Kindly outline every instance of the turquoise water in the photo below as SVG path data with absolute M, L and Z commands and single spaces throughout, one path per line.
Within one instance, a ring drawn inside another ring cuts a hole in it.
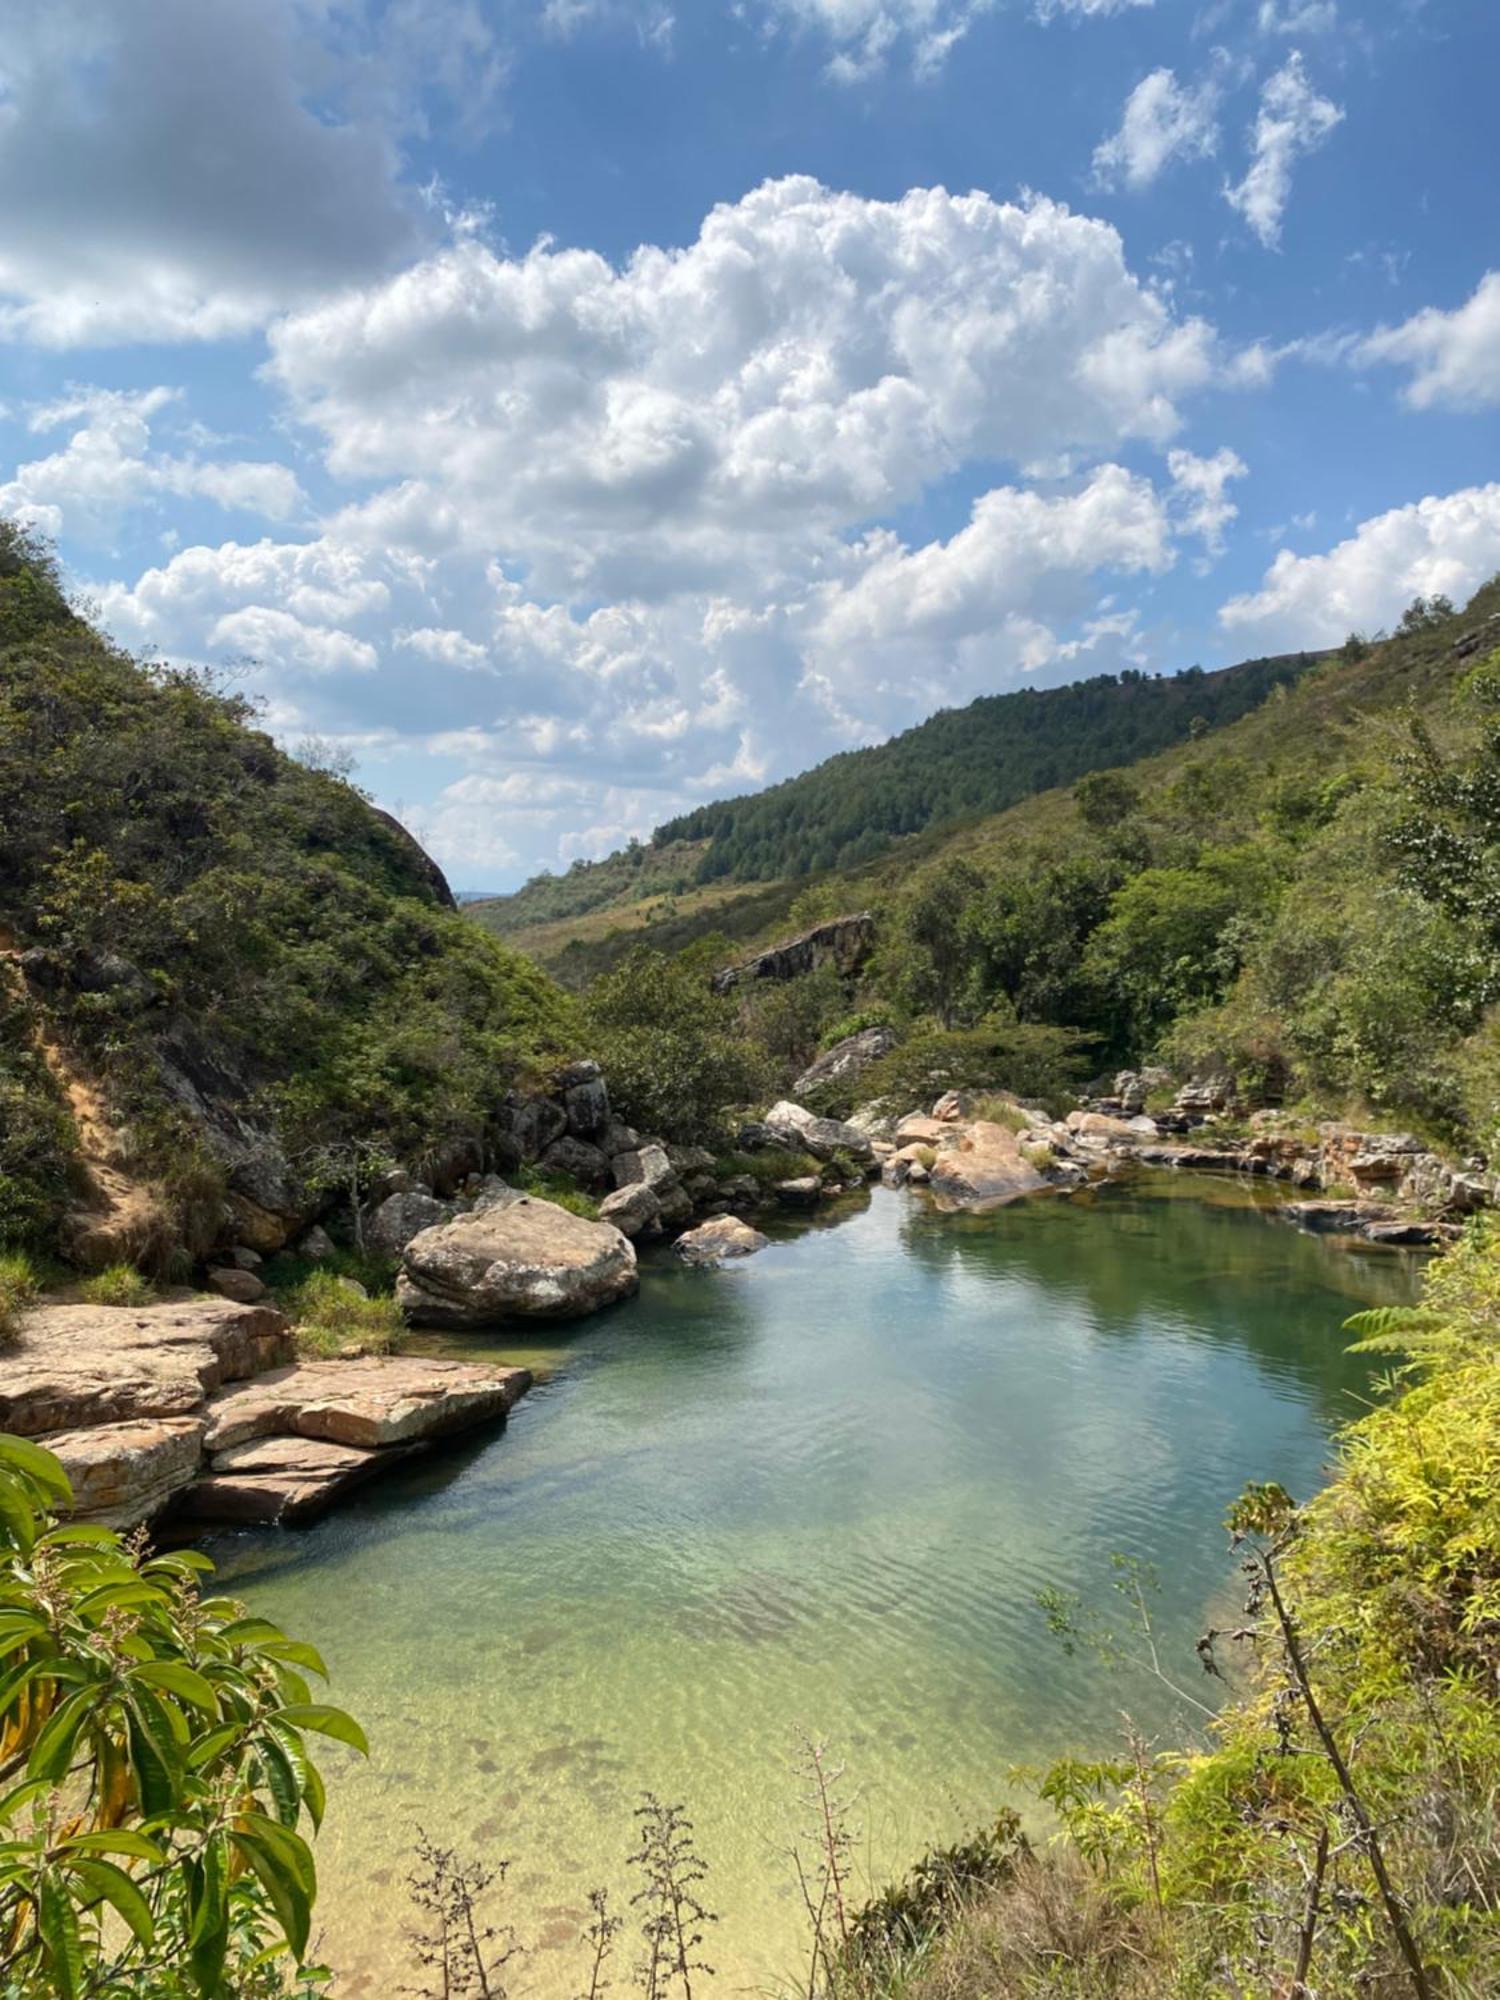
M 798 1959 L 798 1910 L 785 1853 L 802 1819 L 791 1761 L 799 1729 L 830 1739 L 859 1794 L 860 1866 L 876 1882 L 1015 1796 L 1010 1767 L 1112 1742 L 1124 1707 L 1141 1727 L 1180 1742 L 1188 1722 L 1150 1677 L 1063 1654 L 1036 1608 L 1037 1591 L 1061 1586 L 1108 1612 L 1114 1551 L 1149 1560 L 1162 1580 L 1154 1611 L 1165 1657 L 1193 1684 L 1192 1642 L 1230 1582 L 1221 1515 L 1247 1478 L 1277 1478 L 1301 1496 L 1317 1488 L 1331 1428 L 1356 1413 L 1365 1370 L 1343 1352 L 1340 1320 L 1363 1304 L 1410 1296 L 1410 1264 L 1300 1235 L 1235 1187 L 1174 1179 L 1022 1204 L 986 1218 L 939 1217 L 913 1196 L 885 1194 L 718 1273 L 649 1264 L 639 1299 L 541 1349 L 471 1344 L 552 1370 L 505 1431 L 416 1466 L 309 1532 L 224 1538 L 212 1549 L 248 1601 L 324 1648 L 338 1699 L 365 1721 L 375 1752 L 368 1767 L 335 1751 L 334 1803 L 319 1847 L 325 1947 L 346 1994 L 385 1994 L 401 1984 L 403 1888 L 414 1824 L 467 1851 L 508 1858 L 530 1993 L 572 1992 L 587 1889 L 624 1883 L 633 1804 L 643 1786 L 687 1802 L 712 1869 L 713 1958 L 730 1987 L 765 1987 Z

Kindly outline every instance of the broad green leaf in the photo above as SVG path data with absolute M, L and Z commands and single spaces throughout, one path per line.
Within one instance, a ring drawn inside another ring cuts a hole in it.
M 9 1434 L 0 1434 L 0 1467 L 9 1464 L 52 1494 L 63 1505 L 70 1505 L 72 1498 L 71 1485 L 62 1464 L 51 1452 L 27 1439 Z
M 121 1854 L 159 1865 L 165 1861 L 166 1855 L 162 1847 L 137 1830 L 121 1828 L 87 1832 L 70 1836 L 61 1843 L 62 1850 L 68 1853 L 80 1852 L 91 1854 Z
M 42 1877 L 38 1894 L 38 1927 L 55 1992 L 59 2000 L 78 2000 L 85 1977 L 82 1949 L 75 1912 L 69 1894 L 50 1870 Z
M 341 1709 L 323 1704 L 297 1704 L 282 1709 L 275 1719 L 299 1729 L 311 1730 L 343 1742 L 368 1756 L 369 1746 L 364 1731 L 354 1719 Z
M 311 1922 L 311 1901 L 304 1887 L 286 1867 L 282 1858 L 270 1844 L 256 1834 L 237 1827 L 231 1838 L 260 1880 L 295 1957 L 300 1961 L 306 1952 Z
M 59 1706 L 46 1723 L 36 1740 L 27 1761 L 27 1773 L 30 1778 L 59 1782 L 66 1774 L 72 1761 L 78 1736 L 93 1710 L 106 1698 L 102 1685 L 81 1690 Z
M 137 1704 L 132 1702 L 127 1709 L 127 1730 L 131 1764 L 134 1771 L 144 1816 L 151 1821 L 171 1814 L 178 1800 L 178 1788 L 173 1761 L 157 1740 L 152 1729 L 143 1720 Z
M 190 1958 L 200 1993 L 206 1996 L 218 1992 L 228 1943 L 230 1922 L 227 1844 L 223 1835 L 216 1835 L 207 1845 L 202 1855 L 189 1869 L 191 1922 L 190 1933 Z
M 88 1890 L 92 1901 L 104 1900 L 111 1904 L 143 1947 L 149 1948 L 153 1942 L 154 1920 L 147 1900 L 134 1880 L 114 1863 L 94 1857 L 86 1856 L 68 1862 L 69 1870 Z
M 134 1669 L 130 1678 L 153 1688 L 161 1689 L 211 1717 L 217 1717 L 219 1710 L 218 1698 L 212 1684 L 196 1670 L 181 1662 L 154 1662 Z

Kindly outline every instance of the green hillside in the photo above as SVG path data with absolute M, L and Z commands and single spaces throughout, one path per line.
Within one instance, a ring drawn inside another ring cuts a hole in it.
M 384 1155 L 411 1157 L 479 1133 L 510 1075 L 570 1039 L 570 1007 L 544 975 L 457 914 L 440 873 L 412 839 L 347 783 L 287 758 L 255 725 L 250 705 L 190 672 L 139 665 L 112 647 L 67 607 L 47 553 L 7 526 L 0 537 L 0 1235 L 50 1241 L 77 1205 L 133 1217 L 116 1248 L 157 1260 L 214 1232 L 228 1196 L 273 1214 L 296 1214 L 307 1191 Z
M 603 907 L 677 896 L 699 884 L 773 882 L 857 866 L 915 834 L 995 812 L 1094 770 L 1133 761 L 1232 721 L 1308 670 L 1315 656 L 1302 654 L 1252 661 L 1210 674 L 1196 667 L 1171 678 L 1127 670 L 1054 689 L 984 697 L 960 710 L 943 711 L 882 745 L 835 756 L 812 770 L 762 792 L 705 806 L 659 827 L 649 845 L 636 843 L 596 863 L 579 861 L 564 876 L 540 875 L 512 896 L 481 900 L 471 910 L 498 935 L 581 916 Z

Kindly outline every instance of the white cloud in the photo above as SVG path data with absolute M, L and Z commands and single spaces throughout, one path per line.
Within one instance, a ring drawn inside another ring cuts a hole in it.
M 366 673 L 374 670 L 379 656 L 372 645 L 344 631 L 310 624 L 281 609 L 258 605 L 223 615 L 208 629 L 207 643 L 217 651 L 254 658 L 271 657 L 318 674 L 351 671 Z
M 1332 32 L 1337 25 L 1338 15 L 1337 0 L 1261 0 L 1257 16 L 1257 25 L 1261 33 L 1271 36 L 1297 36 Z
M 1160 68 L 1143 78 L 1126 100 L 1119 129 L 1096 148 L 1093 159 L 1095 175 L 1106 186 L 1122 181 L 1131 190 L 1147 189 L 1173 161 L 1208 157 L 1214 152 L 1219 137 L 1217 116 L 1220 94 L 1218 83 L 1212 77 L 1194 86 L 1182 87 L 1171 68 Z
M 29 411 L 28 428 L 36 434 L 78 425 L 61 450 L 18 465 L 11 479 L 0 485 L 0 512 L 34 522 L 54 535 L 66 532 L 81 540 L 110 535 L 128 508 L 169 498 L 202 497 L 225 509 L 248 511 L 278 522 L 290 518 L 304 502 L 294 473 L 279 463 L 206 459 L 196 454 L 175 455 L 152 449 L 152 422 L 179 400 L 177 390 L 163 386 L 135 393 L 83 387 Z
M 415 204 L 398 189 L 392 78 L 366 40 L 351 54 L 340 47 L 365 18 L 353 0 L 159 0 L 126 8 L 114 0 L 49 0 L 45 7 L 9 9 L 0 67 L 0 337 L 54 347 L 138 340 L 215 339 L 242 334 L 291 301 L 388 267 L 417 249 L 421 233 Z M 455 8 L 423 0 L 428 35 L 454 24 Z M 388 10 L 389 32 L 396 36 L 413 10 L 409 3 Z M 342 91 L 343 116 L 328 112 Z
M 826 69 L 833 81 L 848 84 L 860 82 L 882 70 L 897 50 L 903 51 L 918 75 L 931 75 L 941 68 L 951 50 L 979 17 L 991 11 L 997 0 L 758 0 L 770 20 L 818 30 L 833 43 L 835 52 Z
M 1295 162 L 1319 148 L 1344 118 L 1344 111 L 1317 91 L 1308 80 L 1301 53 L 1294 50 L 1283 67 L 1263 84 L 1258 114 L 1251 134 L 1252 162 L 1242 181 L 1225 189 L 1226 199 L 1243 217 L 1266 248 L 1279 246 L 1284 215 L 1290 199 Z
M 1222 553 L 1225 543 L 1224 531 L 1238 515 L 1238 508 L 1228 497 L 1229 482 L 1246 477 L 1249 469 L 1238 455 L 1226 446 L 1207 459 L 1177 448 L 1168 454 L 1168 469 L 1174 485 L 1174 515 L 1182 531 L 1200 538 L 1209 557 Z
M 1259 641 L 1274 645 L 1307 646 L 1338 643 L 1348 632 L 1390 626 L 1414 597 L 1443 593 L 1460 603 L 1500 568 L 1500 483 L 1418 501 L 1364 521 L 1351 536 L 1324 554 L 1300 557 L 1282 549 L 1267 572 L 1258 591 L 1231 599 L 1220 611 L 1220 622 L 1230 631 L 1254 633 Z
M 1364 364 L 1384 363 L 1408 367 L 1412 373 L 1403 395 L 1414 408 L 1446 407 L 1461 410 L 1477 410 L 1500 405 L 1500 270 L 1487 273 L 1467 302 L 1449 313 L 1429 307 L 1395 328 L 1382 328 L 1356 346 L 1353 358 Z
M 1060 16 L 1082 18 L 1104 18 L 1123 13 L 1132 8 L 1153 6 L 1155 0 L 1035 0 L 1035 11 L 1039 19 L 1047 21 Z

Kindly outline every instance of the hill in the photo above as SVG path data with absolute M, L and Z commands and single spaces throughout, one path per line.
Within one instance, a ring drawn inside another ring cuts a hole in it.
M 570 1043 L 570 1005 L 538 970 L 458 915 L 441 873 L 405 831 L 344 781 L 293 761 L 256 728 L 250 705 L 192 672 L 139 665 L 115 649 L 67 606 L 48 553 L 12 527 L 0 528 L 0 1237 L 66 1245 L 91 1262 L 119 1254 L 158 1264 L 205 1246 L 233 1213 L 240 1240 L 274 1245 L 327 1188 L 391 1162 L 473 1144 L 512 1076 Z
M 771 882 L 855 867 L 918 833 L 997 812 L 1034 793 L 1068 783 L 1091 771 L 1130 762 L 1233 721 L 1309 670 L 1315 655 L 1299 654 L 1252 661 L 1208 674 L 1196 666 L 1169 678 L 1130 670 L 1052 689 L 983 697 L 960 710 L 946 710 L 879 746 L 839 754 L 806 773 L 764 791 L 705 806 L 658 827 L 649 845 L 636 843 L 596 863 L 578 862 L 565 876 L 539 875 L 512 896 L 480 900 L 471 912 L 501 936 L 612 906 L 677 896 L 693 887 L 719 882 Z

